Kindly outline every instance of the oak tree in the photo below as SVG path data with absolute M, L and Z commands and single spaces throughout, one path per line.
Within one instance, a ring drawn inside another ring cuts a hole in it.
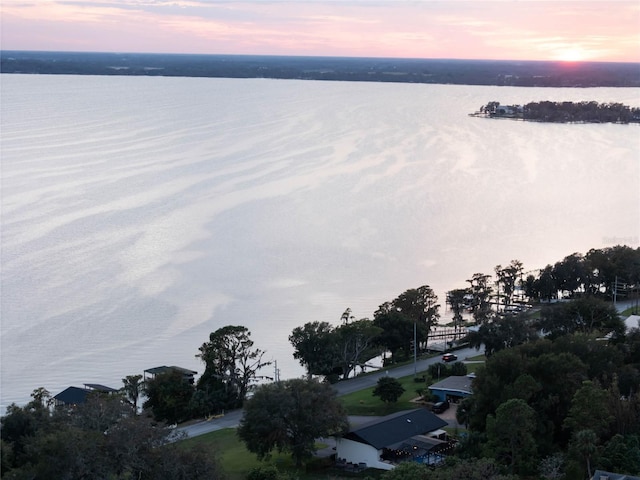
M 259 386 L 252 397 L 245 403 L 244 414 L 237 431 L 239 437 L 245 444 L 248 450 L 256 454 L 259 459 L 268 458 L 273 451 L 290 452 L 298 467 L 315 452 L 315 439 L 343 433 L 348 427 L 348 421 L 344 409 L 332 387 L 328 384 L 314 380 L 292 379 Z

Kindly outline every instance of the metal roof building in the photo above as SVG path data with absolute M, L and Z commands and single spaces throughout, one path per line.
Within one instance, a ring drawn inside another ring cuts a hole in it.
M 473 394 L 472 383 L 474 376 L 467 375 L 465 376 L 451 376 L 433 384 L 428 387 L 432 394 L 438 397 L 440 401 L 444 401 L 454 399 L 459 399 L 467 397 Z

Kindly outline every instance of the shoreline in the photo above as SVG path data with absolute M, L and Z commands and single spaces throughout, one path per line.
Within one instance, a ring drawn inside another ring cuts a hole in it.
M 504 86 L 571 88 L 612 87 L 640 87 L 640 63 L 627 63 L 583 62 L 569 66 L 560 61 L 532 61 L 433 59 L 347 57 L 316 57 L 249 55 L 108 53 L 100 52 L 56 52 L 0 50 L 0 72 L 8 74 L 55 74 L 123 76 L 151 76 L 290 79 L 336 81 Z

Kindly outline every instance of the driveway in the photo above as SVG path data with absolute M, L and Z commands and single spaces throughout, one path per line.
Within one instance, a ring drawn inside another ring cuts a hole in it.
M 426 370 L 429 365 L 435 364 L 441 361 L 441 355 L 429 359 L 419 360 L 414 367 L 413 363 L 385 371 L 379 371 L 366 375 L 339 382 L 333 386 L 339 397 L 364 389 L 375 386 L 379 378 L 387 375 L 396 378 L 413 375 L 414 371 L 420 372 Z M 229 412 L 220 418 L 195 423 L 179 427 L 175 431 L 186 433 L 189 438 L 225 428 L 233 428 L 237 427 L 242 417 L 242 409 Z M 470 348 L 456 350 L 459 362 L 482 353 L 483 349 L 477 350 Z M 371 420 L 373 417 L 350 417 L 350 422 L 356 424 Z M 441 415 L 454 415 L 450 418 L 445 418 L 450 424 L 455 421 L 455 410 L 451 408 Z

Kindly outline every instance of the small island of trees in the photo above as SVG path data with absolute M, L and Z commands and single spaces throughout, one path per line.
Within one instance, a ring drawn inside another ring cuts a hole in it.
M 640 108 L 626 106 L 620 103 L 600 103 L 593 101 L 572 102 L 568 101 L 559 102 L 549 101 L 531 102 L 524 105 L 502 105 L 497 101 L 492 101 L 480 107 L 479 111 L 469 115 L 487 118 L 504 118 L 533 121 L 559 123 L 618 123 L 623 124 L 640 123 Z

